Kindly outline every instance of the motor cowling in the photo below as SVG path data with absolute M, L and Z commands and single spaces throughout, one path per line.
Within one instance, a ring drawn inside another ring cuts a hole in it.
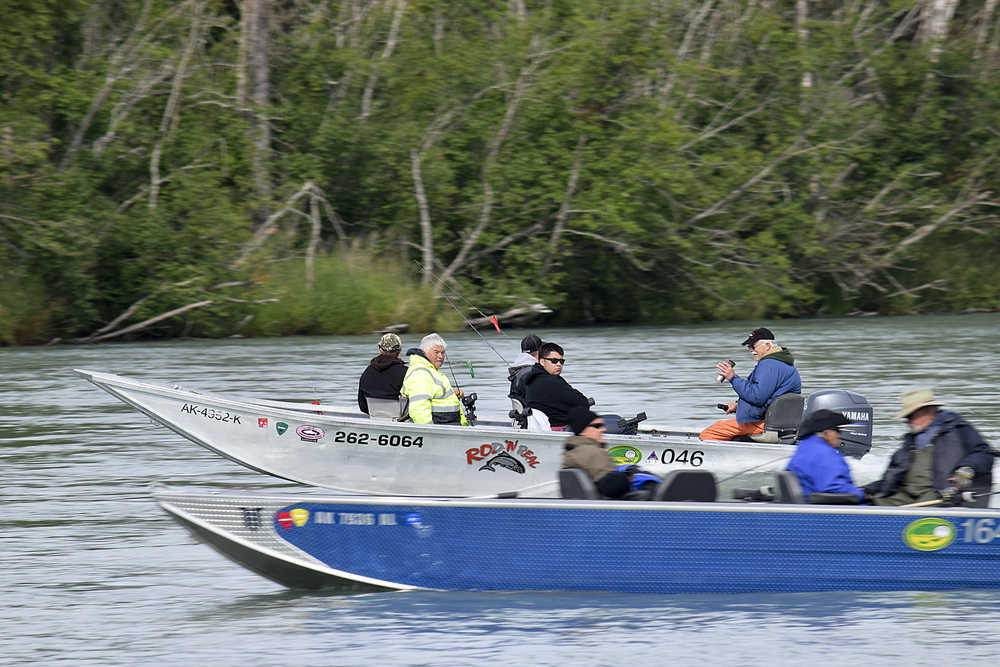
M 846 456 L 861 458 L 871 449 L 873 433 L 873 409 L 865 397 L 859 394 L 845 390 L 834 389 L 814 392 L 808 396 L 803 412 L 803 420 L 814 411 L 821 409 L 826 409 L 841 413 L 851 422 L 840 427 L 841 452 Z

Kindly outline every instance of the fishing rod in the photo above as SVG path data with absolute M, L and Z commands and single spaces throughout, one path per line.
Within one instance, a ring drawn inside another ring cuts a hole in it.
M 456 312 L 467 326 L 477 333 L 480 337 L 501 360 L 504 364 L 509 366 L 509 363 L 503 356 L 464 315 L 447 294 L 441 291 L 441 295 Z M 432 272 L 415 260 L 414 261 L 427 275 L 434 276 Z M 489 319 L 482 311 L 474 307 L 480 314 Z M 497 330 L 501 333 L 498 325 Z
M 956 496 L 960 499 L 962 503 L 969 503 L 978 498 L 989 497 L 1000 493 L 1000 491 L 984 492 L 975 493 L 970 491 L 964 491 L 955 494 L 948 498 L 944 498 L 901 505 L 898 507 L 922 507 L 935 505 L 953 501 Z
M 478 395 L 474 392 L 470 394 L 463 393 L 459 400 L 466 414 L 466 418 L 470 425 L 474 425 L 476 420 L 475 407 L 475 403 Z M 445 355 L 455 383 L 455 390 L 462 391 L 450 359 Z M 472 371 L 471 363 L 467 361 L 466 363 L 474 379 L 474 374 Z
M 720 480 L 716 483 L 721 483 L 740 476 L 759 468 L 770 465 L 779 461 L 790 458 L 791 455 L 785 455 L 765 462 L 736 473 L 730 476 Z
M 457 281 L 453 278 L 448 278 L 452 284 L 452 290 L 455 296 L 459 298 L 478 313 L 485 319 L 493 321 L 498 332 L 502 337 L 504 335 L 495 320 L 495 316 L 488 316 L 459 291 Z M 425 267 L 415 260 L 414 261 L 424 273 L 435 279 L 443 285 L 441 278 L 430 269 Z

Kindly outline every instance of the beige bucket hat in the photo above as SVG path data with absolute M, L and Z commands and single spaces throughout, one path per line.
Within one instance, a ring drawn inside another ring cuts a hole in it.
M 929 406 L 938 406 L 945 405 L 941 402 L 936 400 L 930 388 L 914 388 L 902 392 L 900 396 L 902 408 L 896 415 L 897 418 L 904 418 L 921 408 Z

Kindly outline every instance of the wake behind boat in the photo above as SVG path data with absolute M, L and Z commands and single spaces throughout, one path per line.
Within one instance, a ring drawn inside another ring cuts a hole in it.
M 346 592 L 419 589 L 450 590 L 605 591 L 669 593 L 864 590 L 931 590 L 1000 587 L 1000 511 L 987 509 L 955 508 L 892 508 L 756 503 L 619 501 L 543 499 L 448 499 L 352 496 L 203 494 L 160 489 L 153 496 L 163 509 L 198 538 L 231 559 L 276 582 L 293 589 L 328 589 Z
M 141 382 L 108 373 L 76 369 L 76 373 L 189 440 L 253 470 L 308 485 L 357 494 L 487 497 L 496 495 L 554 497 L 566 433 L 521 431 L 501 422 L 488 422 L 469 427 L 422 424 L 379 419 L 333 406 L 222 397 L 163 385 Z M 701 441 L 695 433 L 668 431 L 606 436 L 608 453 L 620 464 L 635 464 L 660 477 L 673 470 L 711 469 L 716 474 L 722 493 L 747 484 L 745 477 L 781 470 L 795 449 L 788 443 Z M 860 454 L 871 445 L 871 409 L 867 404 L 855 410 L 860 417 Z

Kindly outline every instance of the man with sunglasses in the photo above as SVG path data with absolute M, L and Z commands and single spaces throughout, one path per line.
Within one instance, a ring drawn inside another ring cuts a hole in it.
M 703 440 L 733 440 L 738 437 L 763 434 L 766 409 L 777 397 L 787 393 L 801 393 L 801 380 L 791 352 L 776 343 L 774 334 L 768 329 L 762 327 L 752 331 L 748 337 L 741 345 L 747 346 L 757 364 L 745 379 L 736 375 L 732 365 L 725 361 L 717 363 L 717 373 L 730 383 L 739 400 L 726 403 L 726 414 L 735 414 L 735 418 L 720 420 L 703 430 L 699 437 Z
M 812 493 L 833 493 L 856 494 L 859 502 L 863 501 L 866 495 L 865 491 L 854 484 L 849 467 L 840 451 L 840 432 L 839 427 L 850 422 L 843 414 L 826 409 L 819 409 L 808 415 L 799 427 L 799 439 L 797 448 L 785 469 L 796 473 L 804 496 L 807 500 Z
M 592 478 L 600 494 L 609 498 L 621 498 L 631 490 L 631 481 L 627 473 L 617 470 L 615 462 L 604 448 L 604 435 L 606 426 L 602 418 L 585 407 L 577 406 L 568 411 L 569 426 L 574 434 L 565 440 L 562 468 L 581 468 Z
M 589 408 L 589 401 L 582 393 L 572 387 L 561 376 L 565 363 L 564 350 L 557 343 L 546 342 L 539 349 L 539 362 L 533 365 L 525 378 L 525 398 L 529 407 L 545 414 L 552 430 L 562 431 L 567 429 L 569 411 L 575 407 Z

